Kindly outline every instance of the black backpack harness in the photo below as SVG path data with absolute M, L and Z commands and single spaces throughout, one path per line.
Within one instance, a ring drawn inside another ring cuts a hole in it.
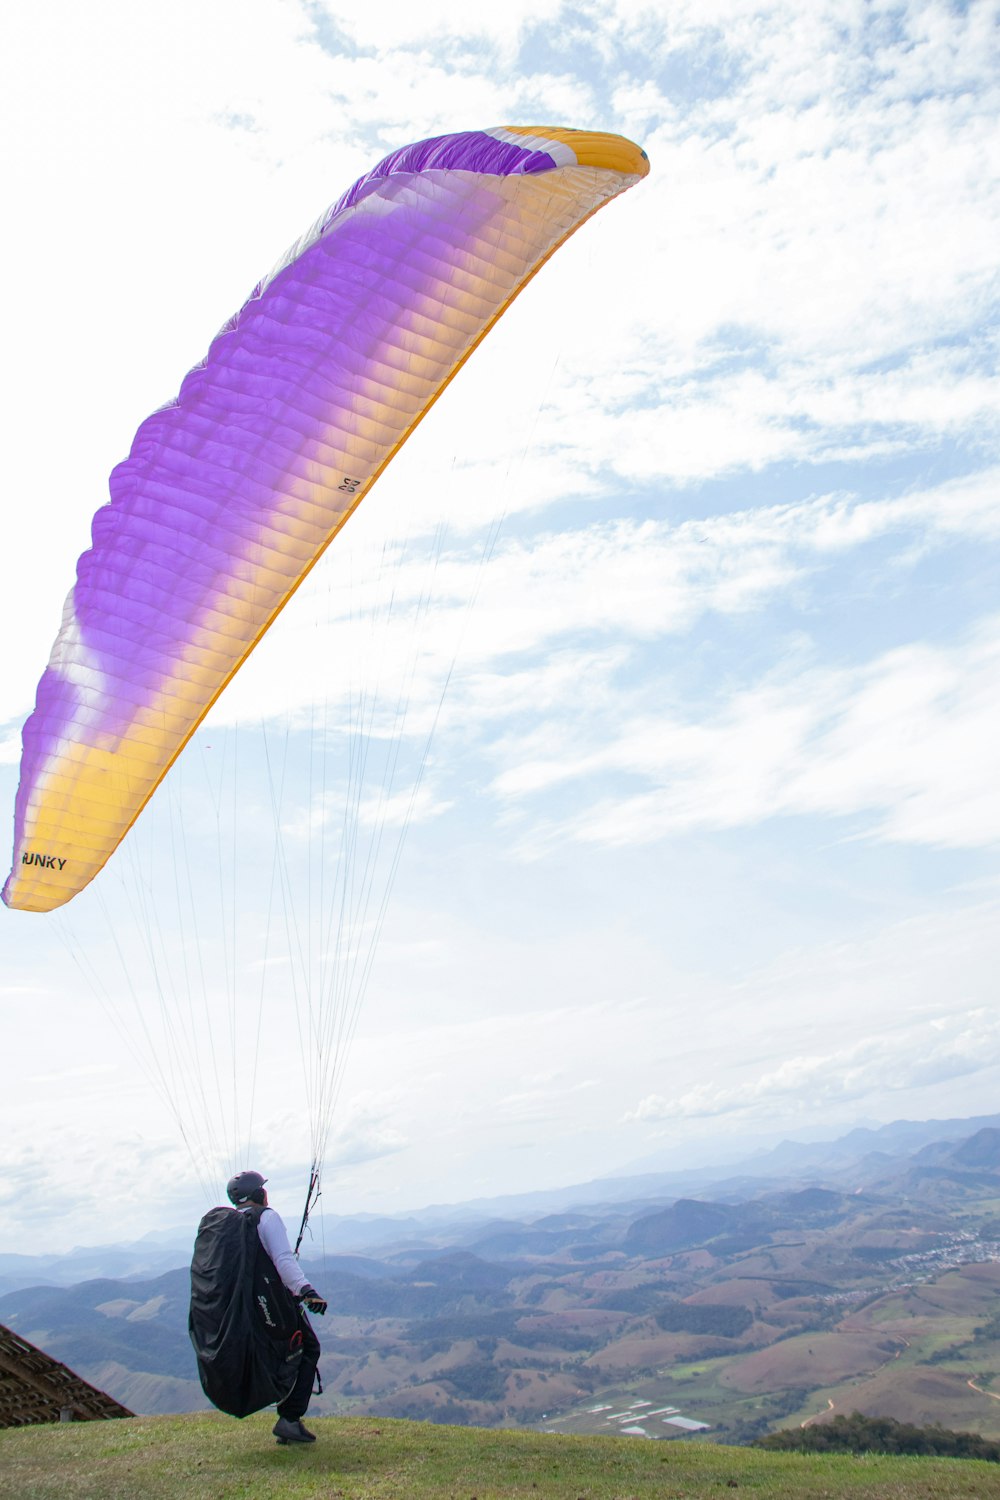
M 245 1416 L 284 1399 L 292 1390 L 302 1358 L 303 1326 L 297 1301 L 284 1285 L 259 1239 L 258 1228 L 263 1206 L 252 1204 L 240 1209 L 218 1207 L 209 1211 L 200 1222 L 191 1267 L 191 1296 L 189 1328 L 203 1390 L 214 1406 L 236 1417 Z

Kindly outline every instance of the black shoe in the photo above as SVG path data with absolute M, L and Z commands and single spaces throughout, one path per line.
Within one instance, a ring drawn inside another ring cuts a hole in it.
M 280 1416 L 272 1429 L 274 1435 L 280 1444 L 297 1443 L 308 1443 L 316 1441 L 315 1435 L 308 1431 L 299 1420 L 291 1420 Z

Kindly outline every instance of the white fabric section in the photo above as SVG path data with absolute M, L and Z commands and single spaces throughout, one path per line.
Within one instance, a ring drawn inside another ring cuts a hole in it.
M 275 1210 L 268 1208 L 261 1214 L 258 1224 L 258 1234 L 263 1247 L 273 1263 L 283 1283 L 296 1296 L 308 1282 L 291 1248 L 284 1222 Z
M 482 132 L 500 141 L 547 153 L 559 167 L 572 166 L 577 165 L 577 159 L 571 148 L 566 143 L 550 140 L 542 136 L 534 136 L 513 132 L 503 127 L 495 127 Z

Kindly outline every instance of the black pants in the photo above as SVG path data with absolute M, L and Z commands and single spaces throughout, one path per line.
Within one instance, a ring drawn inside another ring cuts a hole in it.
M 303 1355 L 295 1383 L 290 1393 L 277 1407 L 278 1415 L 291 1421 L 297 1421 L 304 1415 L 308 1407 L 313 1388 L 315 1374 L 320 1354 L 320 1344 L 306 1317 L 300 1313 L 299 1319 L 303 1340 Z

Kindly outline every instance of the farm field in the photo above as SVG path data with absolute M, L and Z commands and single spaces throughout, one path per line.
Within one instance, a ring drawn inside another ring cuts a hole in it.
M 874 1295 L 825 1327 L 817 1326 L 756 1349 L 742 1348 L 698 1360 L 684 1354 L 645 1378 L 610 1384 L 566 1411 L 552 1413 L 544 1423 L 546 1430 L 590 1434 L 630 1428 L 658 1438 L 684 1436 L 688 1428 L 672 1426 L 662 1413 L 665 1407 L 703 1426 L 707 1437 L 733 1442 L 776 1426 L 799 1425 L 857 1411 L 921 1425 L 938 1425 L 1000 1437 L 1000 1331 L 988 1337 L 1000 1287 L 1000 1264 L 988 1262 L 962 1266 L 921 1284 Z M 797 1301 L 798 1318 L 809 1318 L 808 1303 Z

